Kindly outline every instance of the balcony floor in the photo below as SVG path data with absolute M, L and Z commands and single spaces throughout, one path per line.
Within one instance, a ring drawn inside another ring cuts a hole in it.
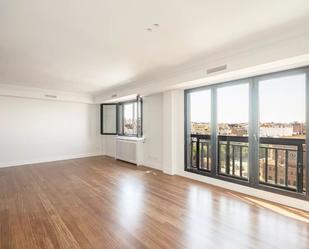
M 165 175 L 158 171 L 143 167 L 137 167 L 105 157 L 87 158 L 0 169 L 0 248 L 6 249 L 17 248 L 35 249 L 54 248 L 73 249 L 82 248 L 208 248 L 232 249 L 267 248 L 288 248 L 307 249 L 309 244 L 309 213 L 275 204 L 176 176 Z

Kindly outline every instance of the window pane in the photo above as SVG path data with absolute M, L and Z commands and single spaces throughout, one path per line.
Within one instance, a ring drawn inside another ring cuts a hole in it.
M 188 94 L 188 115 L 190 127 L 190 133 L 189 142 L 190 146 L 188 155 L 190 159 L 189 162 L 190 167 L 197 169 L 210 171 L 211 167 L 211 136 L 210 138 L 211 130 L 211 90 L 202 90 Z
M 102 122 L 103 120 L 102 129 L 103 129 L 102 132 L 104 134 L 116 134 L 116 113 L 117 108 L 116 104 L 111 104 L 113 105 L 107 104 L 103 104 L 101 108 L 102 108 L 103 113 Z
M 241 178 L 248 178 L 248 132 L 249 110 L 249 84 L 240 84 L 231 86 L 223 87 L 218 88 L 217 95 L 217 105 L 218 135 L 219 157 L 218 163 L 219 165 L 219 173 Z
M 249 109 L 249 84 L 240 84 L 242 85 L 237 85 L 219 88 L 218 89 L 218 119 L 218 131 L 219 135 L 240 136 L 248 136 L 248 131 Z
M 190 111 L 191 129 L 191 133 L 194 134 L 205 134 L 210 135 L 211 131 L 210 132 L 211 112 L 211 94 L 210 90 L 205 90 L 203 91 L 199 91 L 191 93 L 190 94 Z
M 305 116 L 305 89 L 306 77 L 304 73 L 290 76 L 266 79 L 259 82 L 259 98 L 260 120 L 259 128 L 260 136 L 260 145 L 259 162 L 260 182 L 293 189 L 302 193 L 305 186 L 304 181 L 305 177 L 298 173 L 297 167 L 301 167 L 299 172 L 305 172 L 305 166 L 306 162 L 304 156 L 306 131 Z
M 124 134 L 127 135 L 136 135 L 137 133 L 137 104 L 135 103 L 127 103 L 125 104 L 124 105 L 124 121 L 123 119 L 124 125 Z

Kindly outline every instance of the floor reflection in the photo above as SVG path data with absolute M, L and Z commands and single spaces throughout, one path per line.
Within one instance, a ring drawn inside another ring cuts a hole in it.
M 284 208 L 266 201 L 257 199 L 249 196 L 244 196 L 239 194 L 233 193 L 229 193 L 232 195 L 246 202 L 260 206 L 277 213 L 303 222 L 309 223 L 309 212 L 302 211 L 292 208 L 288 207 L 284 207 Z
M 143 216 L 143 211 L 145 202 L 144 197 L 144 186 L 139 179 L 132 177 L 126 177 L 120 181 L 120 189 L 119 193 L 117 197 L 117 207 L 119 214 L 118 218 L 120 223 L 125 227 L 129 229 L 137 229 L 138 225 L 142 223 L 141 220 Z

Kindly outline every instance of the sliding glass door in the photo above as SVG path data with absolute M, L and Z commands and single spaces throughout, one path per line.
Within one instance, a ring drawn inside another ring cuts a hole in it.
M 308 152 L 306 148 L 308 144 L 308 136 L 306 129 L 309 118 L 309 68 L 304 68 L 249 78 L 185 91 L 185 115 L 186 119 L 185 144 L 186 165 L 185 170 L 273 192 L 309 200 L 308 187 Z
M 242 83 L 229 86 L 222 86 L 217 89 L 217 128 L 218 134 L 217 138 L 218 142 L 218 152 L 219 174 L 229 176 L 236 177 L 242 179 L 248 179 L 248 154 L 249 148 L 248 139 L 249 117 L 249 83 Z
M 259 179 L 260 183 L 267 184 L 277 187 L 288 189 L 302 193 L 305 191 L 306 157 L 305 149 L 306 141 L 306 73 L 297 73 L 292 75 L 282 76 L 270 76 L 259 79 L 259 115 L 260 119 L 259 126 L 260 141 L 259 156 Z
M 211 104 L 211 90 L 203 90 L 201 91 L 196 91 L 192 92 L 187 95 L 188 111 L 187 125 L 189 146 L 187 152 L 187 163 L 190 169 L 196 170 L 207 171 L 211 171 Z

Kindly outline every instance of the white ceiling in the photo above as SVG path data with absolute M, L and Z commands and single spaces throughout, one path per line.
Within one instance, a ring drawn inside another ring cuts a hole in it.
M 118 0 L 0 0 L 0 84 L 21 85 L 46 89 L 88 93 L 92 93 L 137 80 L 148 74 L 176 66 L 191 61 L 203 55 L 209 54 L 238 41 L 243 41 L 253 36 L 263 40 L 263 32 L 278 28 L 305 25 L 309 25 L 309 0 L 303 0 L 190 0 L 159 0 L 155 1 L 139 0 L 124 1 Z M 160 28 L 153 27 L 153 23 L 160 23 Z M 152 32 L 145 31 L 147 27 L 152 27 Z

